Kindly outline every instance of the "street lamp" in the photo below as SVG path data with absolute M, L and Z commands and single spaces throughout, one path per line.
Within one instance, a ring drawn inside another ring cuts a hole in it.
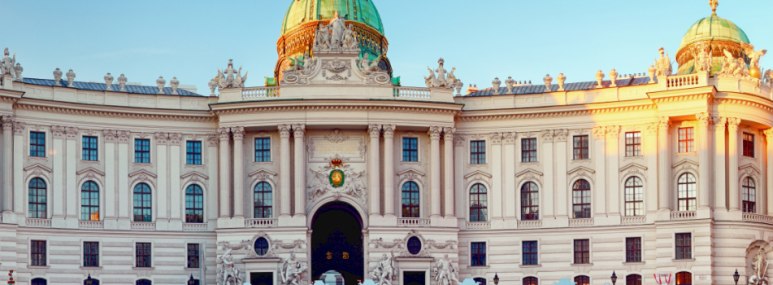
M 736 269 L 733 275 L 733 280 L 734 278 L 735 285 L 737 285 L 740 278 L 740 276 L 737 269 Z
M 499 275 L 495 273 L 495 275 L 493 279 L 495 285 L 499 285 L 498 284 L 500 280 L 498 276 Z
M 612 284 L 615 285 L 618 278 L 614 270 L 613 273 L 610 278 L 611 278 Z

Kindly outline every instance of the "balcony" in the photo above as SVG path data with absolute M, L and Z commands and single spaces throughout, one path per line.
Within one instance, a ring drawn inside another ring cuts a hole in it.
M 394 97 L 402 99 L 425 100 L 431 100 L 430 88 L 413 87 L 394 87 Z
M 27 218 L 25 223 L 27 227 L 46 228 L 50 228 L 51 226 L 51 221 L 52 220 L 48 219 Z
M 673 220 L 684 220 L 693 219 L 697 216 L 695 211 L 673 211 L 672 213 L 671 211 L 670 219 Z
M 244 222 L 244 226 L 248 228 L 266 228 L 275 227 L 276 225 L 276 219 L 268 218 L 255 218 L 251 219 L 245 219 Z
M 569 227 L 586 227 L 593 226 L 594 222 L 593 218 L 576 218 L 574 219 L 569 219 Z
M 208 228 L 206 223 L 183 223 L 183 231 L 186 232 L 202 232 L 207 231 Z
M 398 226 L 403 227 L 429 227 L 431 223 L 430 219 L 420 218 L 398 218 L 397 222 Z
M 152 231 L 156 229 L 156 224 L 153 222 L 132 222 L 131 224 L 131 228 L 132 230 L 145 231 Z
M 104 222 L 102 221 L 79 221 L 79 228 L 82 229 L 104 229 Z
M 708 79 L 706 74 L 695 74 L 680 75 L 668 76 L 666 80 L 666 88 L 670 89 L 675 88 L 680 88 L 700 86 L 707 86 L 707 79 Z
M 742 216 L 742 220 L 746 222 L 751 222 L 769 224 L 773 224 L 773 216 L 763 215 L 752 213 L 743 213 Z
M 242 100 L 245 101 L 267 100 L 271 99 L 280 97 L 280 91 L 279 87 L 249 87 L 242 89 Z

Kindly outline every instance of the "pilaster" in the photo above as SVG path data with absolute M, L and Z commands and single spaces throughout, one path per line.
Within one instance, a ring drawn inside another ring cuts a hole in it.
M 383 154 L 384 162 L 383 176 L 384 192 L 384 215 L 390 218 L 396 217 L 395 212 L 395 188 L 394 184 L 395 178 L 394 160 L 395 162 L 394 147 L 394 134 L 396 127 L 395 125 L 383 125 L 384 148 L 384 156 Z
M 306 197 L 305 193 L 306 177 L 306 156 L 305 133 L 305 125 L 301 124 L 296 124 L 292 126 L 293 130 L 294 144 L 294 185 L 295 189 L 294 196 L 294 206 L 295 210 L 294 215 L 298 218 L 303 218 L 306 214 Z
M 380 174 L 380 139 L 381 125 L 371 124 L 368 129 L 370 140 L 368 152 L 369 152 L 369 170 L 368 180 L 370 192 L 369 193 L 370 198 L 369 213 L 372 216 L 380 215 L 380 182 L 379 178 Z
M 231 131 L 233 138 L 233 195 L 234 219 L 244 219 L 244 209 L 246 198 L 244 194 L 245 191 L 244 186 L 244 141 L 243 142 L 244 134 L 244 127 L 231 127 Z
M 440 157 L 440 139 L 442 128 L 433 126 L 429 128 L 430 144 L 430 190 L 431 196 L 430 200 L 431 204 L 431 218 L 439 218 L 441 214 L 441 200 L 440 193 L 441 183 L 440 172 L 441 168 Z
M 738 183 L 739 175 L 738 171 L 739 161 L 739 149 L 738 145 L 739 131 L 739 125 L 742 121 L 738 118 L 727 118 L 728 138 L 728 202 L 730 211 L 735 212 L 740 211 L 740 191 Z
M 290 139 L 291 125 L 279 125 L 278 128 L 280 135 L 280 186 L 280 218 L 289 218 L 291 215 L 291 191 L 290 144 L 289 138 Z

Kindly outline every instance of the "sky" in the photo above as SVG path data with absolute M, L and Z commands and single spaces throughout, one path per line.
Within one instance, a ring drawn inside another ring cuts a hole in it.
M 594 80 L 596 71 L 600 69 L 607 73 L 614 67 L 621 74 L 644 73 L 658 55 L 657 48 L 664 47 L 672 59 L 686 30 L 697 20 L 711 14 L 707 0 L 591 0 L 587 1 L 571 0 L 373 0 L 379 10 L 390 45 L 388 55 L 396 76 L 401 76 L 403 86 L 422 86 L 427 66 L 436 66 L 438 57 L 444 57 L 447 68 L 457 67 L 456 75 L 466 84 L 477 84 L 480 88 L 489 87 L 494 77 L 530 80 L 537 85 L 547 73 L 555 76 L 563 71 L 569 82 Z M 24 77 L 51 78 L 54 68 L 75 70 L 77 81 L 103 82 L 104 73 L 111 72 L 115 77 L 124 72 L 129 81 L 153 86 L 160 74 L 169 81 L 175 75 L 183 85 L 195 85 L 201 94 L 208 93 L 207 83 L 231 58 L 249 72 L 247 86 L 261 86 L 265 76 L 272 76 L 277 57 L 276 44 L 284 15 L 292 0 L 235 0 L 223 1 L 201 0 L 63 1 L 0 0 L 4 28 L 0 32 L 0 48 L 8 47 L 25 69 Z M 761 62 L 764 68 L 773 69 L 773 0 L 720 0 L 718 15 L 734 22 L 745 31 L 756 48 L 769 48 L 772 52 Z

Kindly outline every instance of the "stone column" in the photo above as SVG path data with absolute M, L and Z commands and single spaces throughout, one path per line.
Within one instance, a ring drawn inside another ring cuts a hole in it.
M 556 198 L 565 195 L 571 195 L 569 190 L 563 190 L 565 186 L 559 185 L 555 185 L 555 180 L 550 178 L 556 175 L 554 167 L 555 164 L 553 151 L 554 147 L 554 135 L 553 130 L 546 130 L 541 133 L 541 141 L 542 145 L 537 150 L 538 156 L 538 160 L 543 162 L 543 167 L 545 180 L 543 187 L 544 190 L 540 198 L 540 218 L 544 219 L 548 217 L 554 217 L 556 212 L 556 207 L 568 207 L 568 204 L 562 205 L 557 204 Z M 559 158 L 564 160 L 566 158 Z
M 182 229 L 182 224 L 185 220 L 183 214 L 184 210 L 183 199 L 183 193 L 181 177 L 182 167 L 185 162 L 182 157 L 182 153 L 186 150 L 181 148 L 184 141 L 181 133 L 169 133 L 169 144 L 168 148 L 169 158 L 169 180 L 168 193 L 170 218 L 174 223 L 172 229 Z
M 769 129 L 764 131 L 766 139 L 766 153 L 765 151 L 766 173 L 767 191 L 766 196 L 767 200 L 766 203 L 767 213 L 765 213 L 769 215 L 773 214 L 773 159 L 771 159 L 771 155 L 773 155 L 773 129 Z
M 13 118 L 9 116 L 4 116 L 2 119 L 3 133 L 2 145 L 3 149 L 2 156 L 2 163 L 3 167 L 2 174 L 2 196 L 2 212 L 13 212 L 13 175 L 12 171 L 13 167 L 12 160 L 13 151 L 12 147 L 13 129 Z
M 455 128 L 444 128 L 444 151 L 443 186 L 444 208 L 444 217 L 454 217 L 454 181 L 453 177 L 454 169 L 454 159 L 453 155 L 454 149 L 454 136 Z
M 465 217 L 465 213 L 466 190 L 464 184 L 464 179 L 463 175 L 465 159 L 465 145 L 466 139 L 460 135 L 456 135 L 454 141 L 455 162 L 454 175 L 454 192 L 457 198 L 455 202 L 455 216 L 462 219 Z
M 620 198 L 622 191 L 620 191 L 619 166 L 619 140 L 620 126 L 606 126 L 606 168 L 607 166 L 606 175 L 607 181 L 606 179 L 607 213 L 613 215 L 620 215 L 620 206 L 623 200 Z
M 306 171 L 306 158 L 305 135 L 305 126 L 301 124 L 292 125 L 294 140 L 294 175 L 295 215 L 305 216 L 306 207 L 305 199 Z
M 217 174 L 220 166 L 219 140 L 219 135 L 207 135 L 207 141 L 208 153 L 207 151 L 208 161 L 207 170 L 210 176 L 207 187 L 207 189 L 212 189 L 210 193 L 215 193 L 214 189 L 219 189 L 220 178 Z M 224 198 L 220 190 L 218 190 L 216 195 L 209 195 L 210 199 L 207 200 L 207 209 L 210 209 L 206 213 L 209 220 L 216 220 L 221 216 L 226 217 L 229 215 L 220 215 L 224 208 L 226 208 L 229 201 L 226 196 L 225 205 L 221 206 Z M 217 211 L 214 209 L 220 209 Z
M 233 138 L 233 196 L 234 218 L 244 218 L 244 206 L 245 202 L 244 187 L 244 145 L 243 141 L 244 135 L 244 127 L 232 127 L 231 131 Z
M 554 151 L 556 159 L 554 181 L 557 189 L 567 189 L 567 167 L 569 156 L 567 156 L 567 147 L 568 131 L 565 129 L 560 129 L 555 131 L 554 132 Z M 568 200 L 571 198 L 571 188 L 567 191 L 564 191 L 564 193 L 554 196 L 555 201 L 544 201 L 540 200 L 540 203 L 551 203 L 555 204 L 554 216 L 558 216 L 564 218 L 568 217 L 568 212 L 570 208 Z M 520 189 L 514 189 L 517 191 L 517 195 L 520 196 Z M 516 204 L 516 207 L 520 208 L 520 204 Z M 546 215 L 544 218 L 548 218 Z
M 520 207 L 517 197 L 521 194 L 515 183 L 515 142 L 516 134 L 512 132 L 503 133 L 502 141 L 503 147 L 503 156 L 504 164 L 503 162 L 504 194 L 503 202 L 504 216 L 505 218 L 514 219 L 516 216 L 516 212 Z
M 699 208 L 710 209 L 711 193 L 711 177 L 712 173 L 711 169 L 710 152 L 710 132 L 709 134 L 710 116 L 706 113 L 700 113 L 695 115 L 698 123 L 697 128 L 697 148 L 699 164 L 699 174 L 698 185 L 699 189 L 698 200 L 698 204 Z
M 67 218 L 73 221 L 72 223 L 68 223 L 68 226 L 75 226 L 75 224 L 80 217 L 78 205 L 80 200 L 80 189 L 78 183 L 76 180 L 77 163 L 79 159 L 77 156 L 77 142 L 80 138 L 80 133 L 79 129 L 72 127 L 67 127 L 65 131 L 66 136 L 66 140 L 65 144 L 66 148 L 65 170 L 64 171 L 66 179 L 66 190 L 62 190 L 67 197 L 68 198 L 60 203 L 66 204 L 65 209 Z
M 669 134 L 670 122 L 668 117 L 660 117 L 658 124 L 658 178 L 657 180 L 659 184 L 658 191 L 659 211 L 671 211 L 671 201 L 673 198 L 670 193 L 671 193 L 672 178 L 671 177 L 671 148 L 669 142 Z
M 728 189 L 729 187 L 728 195 L 729 209 L 732 211 L 740 211 L 740 194 L 738 182 L 739 176 L 738 170 L 739 150 L 738 145 L 739 129 L 738 127 L 741 121 L 739 118 L 727 118 L 728 130 Z
M 429 133 L 430 137 L 430 190 L 431 196 L 430 200 L 431 204 L 431 217 L 437 217 L 441 215 L 440 182 L 441 184 L 440 171 L 441 167 L 440 162 L 440 134 L 442 130 L 440 127 L 430 127 Z
M 380 154 L 380 138 L 381 126 L 374 124 L 369 126 L 370 143 L 369 150 L 369 162 L 370 170 L 368 175 L 370 202 L 369 211 L 370 215 L 380 215 L 380 179 L 379 181 L 380 173 L 380 160 L 379 162 Z
M 218 128 L 219 142 L 219 188 L 220 210 L 219 208 L 220 218 L 230 218 L 231 214 L 230 203 L 231 203 L 230 190 L 230 182 L 231 178 L 230 173 L 230 128 Z
M 486 158 L 488 163 L 491 165 L 492 179 L 492 185 L 490 190 L 491 196 L 488 204 L 491 210 L 490 215 L 490 219 L 501 219 L 503 216 L 503 196 L 502 161 L 502 133 L 492 133 L 489 138 L 491 138 L 487 141 L 491 143 L 491 150 L 490 161 Z
M 386 216 L 395 216 L 395 191 L 394 182 L 395 178 L 394 169 L 394 137 L 395 125 L 383 125 L 384 147 L 384 157 L 383 155 L 384 163 L 383 177 L 384 189 L 384 212 Z
M 113 221 L 117 219 L 118 202 L 121 198 L 116 196 L 118 194 L 117 188 L 116 150 L 117 132 L 113 129 L 103 130 L 104 150 L 104 157 L 99 158 L 104 161 L 104 188 L 108 191 L 101 192 L 104 195 L 105 201 L 103 217 L 106 222 L 106 228 L 116 229 L 114 227 Z M 100 146 L 98 149 L 102 149 Z
M 290 137 L 291 125 L 279 125 L 278 128 L 280 135 L 280 199 L 281 203 L 280 212 L 280 216 L 291 216 L 291 182 L 290 143 L 289 139 Z
M 24 154 L 25 146 L 25 127 L 23 123 L 17 122 L 13 122 L 13 168 L 12 177 L 23 177 L 25 153 Z M 13 190 L 14 188 L 13 203 L 14 211 L 19 217 L 23 216 L 25 207 L 24 204 L 25 182 L 21 179 L 13 179 Z
M 713 117 L 714 129 L 714 175 L 713 173 L 714 180 L 714 184 L 712 188 L 714 189 L 714 210 L 727 210 L 726 179 L 726 155 L 725 151 L 726 147 L 726 128 L 727 118 L 723 117 L 715 116 Z
M 164 132 L 160 132 L 155 134 L 156 149 L 157 181 L 156 193 L 158 193 L 156 201 L 157 203 L 157 225 L 161 228 L 168 228 L 168 223 L 170 216 L 168 205 L 169 194 L 170 190 L 168 185 L 170 177 L 168 169 L 170 163 L 168 154 L 169 134 Z M 164 225 L 161 223 L 167 223 Z
M 658 172 L 658 123 L 653 123 L 646 126 L 642 136 L 642 154 L 646 160 L 647 171 L 646 172 L 647 181 L 645 190 L 646 195 L 645 202 L 646 208 L 648 212 L 656 212 L 658 209 L 658 184 L 657 182 Z
M 68 214 L 66 211 L 66 206 L 69 198 L 66 192 L 68 190 L 65 186 L 65 144 L 64 140 L 65 136 L 65 128 L 61 126 L 51 126 L 51 134 L 53 138 L 53 153 L 49 153 L 45 154 L 52 157 L 53 171 L 53 182 L 50 188 L 53 194 L 54 199 L 52 204 L 53 208 L 53 214 L 54 218 L 63 218 Z M 70 214 L 76 215 L 76 211 Z M 48 149 L 51 146 L 45 145 Z
M 607 187 L 607 151 L 606 146 L 607 134 L 607 127 L 600 126 L 595 128 L 592 130 L 594 139 L 593 163 L 595 164 L 596 177 L 594 178 L 599 182 L 594 184 L 591 191 L 592 203 L 591 208 L 595 216 L 607 216 L 607 200 L 611 200 L 611 197 L 606 197 L 609 193 L 606 191 Z M 573 185 L 568 185 L 568 197 L 572 197 L 572 189 Z
M 118 131 L 117 134 L 117 157 L 116 161 L 117 165 L 117 194 L 118 199 L 117 203 L 118 213 L 118 219 L 124 222 L 119 223 L 119 227 L 123 226 L 128 229 L 129 223 L 131 216 L 129 207 L 131 206 L 129 204 L 121 201 L 129 201 L 132 197 L 129 190 L 129 168 L 130 164 L 129 157 L 130 152 L 129 143 L 131 134 L 127 131 Z

